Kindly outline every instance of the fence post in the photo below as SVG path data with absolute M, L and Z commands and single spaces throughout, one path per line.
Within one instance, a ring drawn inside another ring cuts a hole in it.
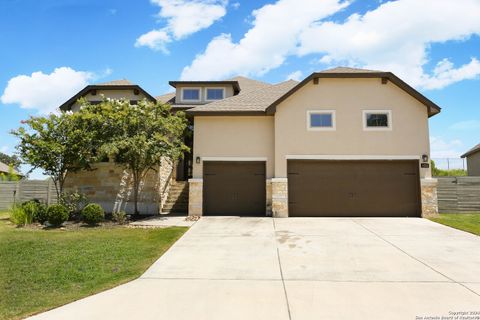
M 47 189 L 47 206 L 49 206 L 51 202 L 51 179 L 48 180 Z

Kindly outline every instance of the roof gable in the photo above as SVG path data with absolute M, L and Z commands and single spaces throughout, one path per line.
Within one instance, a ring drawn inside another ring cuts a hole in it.
M 378 78 L 383 80 L 381 81 L 390 81 L 396 85 L 417 100 L 428 108 L 428 113 L 429 117 L 439 113 L 441 108 L 405 82 L 392 73 L 379 71 L 351 68 L 340 67 L 331 69 L 320 72 L 313 73 L 271 104 L 266 110 L 266 114 L 274 114 L 276 110 L 276 106 L 298 91 L 301 88 L 311 81 L 316 79 L 327 78 Z

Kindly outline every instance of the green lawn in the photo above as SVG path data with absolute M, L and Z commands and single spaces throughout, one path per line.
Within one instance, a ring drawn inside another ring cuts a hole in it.
M 138 277 L 179 238 L 188 228 L 146 229 L 136 229 L 119 227 L 113 228 L 80 228 L 76 230 L 39 230 L 24 228 L 16 228 L 8 222 L 6 212 L 0 212 L 0 319 L 15 319 L 52 308 L 118 285 Z
M 475 234 L 480 236 L 480 213 L 475 213 L 471 214 L 439 214 L 439 217 L 429 218 L 433 221 L 439 223 L 461 230 Z

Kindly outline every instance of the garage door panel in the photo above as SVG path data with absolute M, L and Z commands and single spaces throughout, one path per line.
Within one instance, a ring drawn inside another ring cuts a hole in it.
M 419 191 L 418 162 L 414 161 L 307 161 L 293 160 L 288 162 L 289 198 L 289 210 L 290 216 L 419 216 Z
M 252 216 L 265 214 L 265 199 L 266 195 L 265 180 L 265 162 L 242 162 L 220 161 L 210 162 L 204 162 L 204 215 L 247 215 Z

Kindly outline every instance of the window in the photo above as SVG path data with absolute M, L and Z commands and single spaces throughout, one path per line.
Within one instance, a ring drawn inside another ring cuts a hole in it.
M 182 100 L 199 101 L 200 99 L 200 89 L 198 88 L 182 88 Z
M 363 116 L 364 130 L 391 130 L 392 126 L 391 111 L 389 110 L 363 110 Z
M 329 130 L 335 130 L 336 125 L 335 122 L 335 111 L 331 110 L 316 110 L 314 111 L 307 111 L 307 116 L 308 130 L 316 131 Z
M 206 100 L 220 100 L 224 98 L 224 89 L 222 88 L 207 88 L 206 91 Z

